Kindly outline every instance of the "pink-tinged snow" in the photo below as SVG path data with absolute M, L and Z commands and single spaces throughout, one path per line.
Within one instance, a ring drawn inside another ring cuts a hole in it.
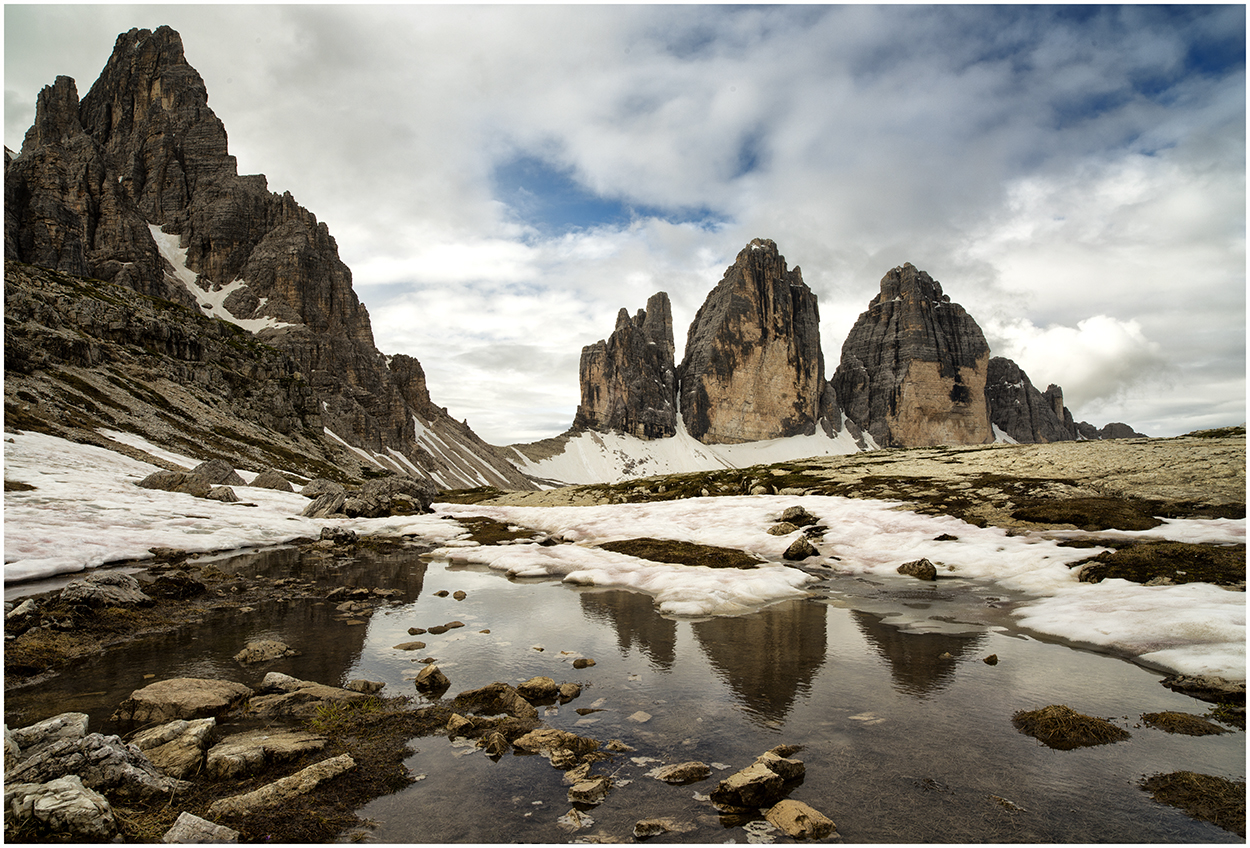
M 821 496 L 746 496 L 692 499 L 646 504 L 576 507 L 439 506 L 439 511 L 452 516 L 481 515 L 559 535 L 578 544 L 545 548 L 532 543 L 502 547 L 450 547 L 441 552 L 453 561 L 482 564 L 518 576 L 554 576 L 570 582 L 629 588 L 654 595 L 662 613 L 710 616 L 796 596 L 811 579 L 796 580 L 797 570 L 775 565 L 754 570 L 752 584 L 738 597 L 729 592 L 743 571 L 648 564 L 583 546 L 612 540 L 648 537 L 743 549 L 775 562 L 798 533 L 777 538 L 766 533 L 785 507 L 800 504 L 829 528 L 817 545 L 821 555 L 803 562 L 844 574 L 896 578 L 899 564 L 924 557 L 936 563 L 941 577 L 989 582 L 1032 597 L 1013 612 L 1022 628 L 1119 653 L 1180 673 L 1245 678 L 1245 594 L 1205 584 L 1148 587 L 1117 579 L 1095 584 L 1079 583 L 1069 564 L 1094 556 L 1105 548 L 1060 548 L 1060 537 L 1085 534 L 1031 533 L 1012 535 L 996 527 L 979 528 L 947 516 L 926 516 L 900 509 L 899 503 Z M 1245 520 L 1171 520 L 1151 531 L 1115 533 L 1118 537 L 1220 543 L 1245 543 Z M 934 541 L 943 534 L 957 536 L 955 541 Z

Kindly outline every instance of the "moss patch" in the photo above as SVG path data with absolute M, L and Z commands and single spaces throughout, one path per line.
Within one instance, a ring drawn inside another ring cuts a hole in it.
M 1230 781 L 1224 778 L 1185 771 L 1166 774 L 1157 774 L 1142 781 L 1141 787 L 1150 793 L 1155 801 L 1179 808 L 1191 817 L 1212 823 L 1225 830 L 1245 836 L 1245 819 L 1246 785 L 1244 781 Z
M 496 487 L 490 486 L 483 486 L 475 488 L 441 491 L 436 498 L 438 502 L 458 504 L 477 504 L 500 496 L 505 493 Z
M 523 528 L 513 530 L 511 525 L 490 518 L 482 517 L 457 518 L 457 522 L 469 531 L 471 540 L 483 545 L 491 545 L 520 540 L 531 540 L 536 535 L 536 531 Z
M 1012 517 L 1018 520 L 1052 524 L 1069 524 L 1088 531 L 1112 529 L 1129 530 L 1146 530 L 1159 526 L 1163 522 L 1152 515 L 1149 508 L 1127 499 L 1096 497 L 1041 501 L 1022 506 L 1012 513 Z
M 1122 546 L 1073 565 L 1083 567 L 1080 573 L 1080 581 L 1096 583 L 1109 578 L 1118 578 L 1144 584 L 1155 579 L 1165 578 L 1177 584 L 1200 582 L 1229 586 L 1244 584 L 1246 577 L 1246 545 L 1209 545 L 1174 542 L 1142 542 Z
M 1142 714 L 1142 721 L 1148 725 L 1171 733 L 1194 736 L 1214 735 L 1231 732 L 1201 717 L 1186 713 L 1174 711 L 1163 712 Z
M 753 556 L 740 550 L 675 541 L 646 538 L 640 538 L 602 543 L 599 548 L 655 562 L 688 565 L 697 565 L 715 568 L 732 568 L 745 569 L 757 567 L 762 562 Z
M 1054 749 L 1063 750 L 1114 743 L 1131 737 L 1129 732 L 1103 719 L 1079 713 L 1064 705 L 1053 705 L 1032 711 L 1020 711 L 1014 714 L 1012 722 L 1019 731 L 1035 738 Z

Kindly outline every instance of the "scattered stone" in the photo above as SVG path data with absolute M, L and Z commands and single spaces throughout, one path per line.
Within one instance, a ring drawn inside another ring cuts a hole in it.
M 344 546 L 353 546 L 358 544 L 359 538 L 355 530 L 343 527 L 336 527 L 326 526 L 321 529 L 318 540 L 331 542 L 335 545 Z
M 234 656 L 235 661 L 245 665 L 266 662 L 290 656 L 296 656 L 300 653 L 281 641 L 265 639 L 249 642 L 244 649 Z
M 407 651 L 424 649 L 426 647 L 426 643 L 421 641 L 411 641 L 398 644 L 392 647 L 393 649 Z
M 119 706 L 111 718 L 120 721 L 130 721 L 140 724 L 163 724 L 176 719 L 191 719 L 222 715 L 240 704 L 254 693 L 250 688 L 236 682 L 195 678 L 175 678 L 156 682 L 133 692 L 130 697 Z
M 581 685 L 574 683 L 563 683 L 559 685 L 558 696 L 560 703 L 567 703 L 580 696 L 582 689 Z
M 428 633 L 434 635 L 440 635 L 447 632 L 450 628 L 445 625 L 435 625 L 435 626 L 428 628 Z
M 227 486 L 213 486 L 205 497 L 208 499 L 226 503 L 238 503 L 239 499 L 233 489 Z
M 441 696 L 450 686 L 450 681 L 437 665 L 431 663 L 423 668 L 416 678 L 415 683 L 416 688 L 428 696 L 436 698 Z
M 455 620 L 443 625 L 448 629 L 454 629 L 461 628 L 467 625 L 463 624 L 465 623 Z
M 718 804 L 740 807 L 760 807 L 769 806 L 780 800 L 783 793 L 783 778 L 764 764 L 757 762 L 723 779 L 709 795 L 711 801 Z
M 1035 711 L 1019 711 L 1013 715 L 1012 723 L 1021 732 L 1034 737 L 1051 748 L 1062 750 L 1113 743 L 1130 738 L 1131 733 L 1103 719 L 1081 714 L 1064 705 L 1051 705 Z
M 634 825 L 633 834 L 636 839 L 645 839 L 666 833 L 686 833 L 694 829 L 695 825 L 687 823 L 678 823 L 670 818 L 641 819 Z
M 992 654 L 982 659 L 985 664 L 993 666 L 998 664 L 999 660 L 996 654 Z
M 572 832 L 589 827 L 595 822 L 590 816 L 574 808 L 569 810 L 566 814 L 557 819 L 557 825 L 568 832 Z
M 765 813 L 766 820 L 793 838 L 823 838 L 835 830 L 835 822 L 801 801 L 787 799 L 779 802 Z
M 818 551 L 812 543 L 804 536 L 800 536 L 789 546 L 783 554 L 783 558 L 788 561 L 800 561 L 809 557 L 818 555 Z
M 612 788 L 611 778 L 601 775 L 588 778 L 570 787 L 568 791 L 568 799 L 570 803 L 580 803 L 592 805 L 596 805 L 602 802 Z
M 644 711 L 639 710 L 627 718 L 632 721 L 639 723 L 644 723 L 650 720 L 652 716 Z
M 300 514 L 304 517 L 320 519 L 335 517 L 345 517 L 344 506 L 347 499 L 343 493 L 328 492 L 317 496 Z
M 117 830 L 111 806 L 102 795 L 84 786 L 80 778 L 71 774 L 41 783 L 6 783 L 5 792 L 6 824 L 18 826 L 32 819 L 37 823 L 37 830 L 42 834 L 54 835 L 57 841 L 76 838 L 85 841 L 111 841 Z
M 278 672 L 269 672 L 262 681 L 261 690 L 267 694 L 251 698 L 248 704 L 249 715 L 268 718 L 286 717 L 307 718 L 314 717 L 318 708 L 326 703 L 349 703 L 364 701 L 368 696 L 359 692 L 298 679 Z
M 454 600 L 461 601 L 467 598 L 467 593 L 457 590 L 459 591 L 454 592 L 452 596 Z
M 651 775 L 657 779 L 675 785 L 683 785 L 700 781 L 706 779 L 710 774 L 711 769 L 706 763 L 694 761 L 677 764 L 663 767 L 655 770 Z
M 937 577 L 937 573 L 936 566 L 927 559 L 922 558 L 918 560 L 913 561 L 902 564 L 897 569 L 897 573 L 907 576 L 912 576 L 922 580 L 931 581 L 936 581 Z
M 510 744 L 505 736 L 501 732 L 495 731 L 482 738 L 478 744 L 488 756 L 499 757 L 506 753 L 510 750 Z
M 543 676 L 536 676 L 520 684 L 516 688 L 521 696 L 532 702 L 550 702 L 555 700 L 559 694 L 559 687 L 552 678 Z
M 410 627 L 407 631 L 409 635 L 423 635 L 427 632 L 426 629 L 417 627 Z
M 174 824 L 162 837 L 162 842 L 166 844 L 199 844 L 222 843 L 237 843 L 240 836 L 239 832 L 228 827 L 210 822 L 184 810 L 179 815 Z
M 798 526 L 802 526 L 806 524 L 814 523 L 817 519 L 813 516 L 802 506 L 792 506 L 785 509 L 782 514 L 780 520 L 784 522 L 788 522 Z
M 324 737 L 300 731 L 274 730 L 255 730 L 233 735 L 216 744 L 208 751 L 205 764 L 207 774 L 214 779 L 245 779 L 271 765 L 296 759 L 308 753 L 322 750 L 327 742 Z
M 579 670 L 596 665 L 596 663 L 594 659 L 584 657 L 573 660 L 573 667 Z
M 203 462 L 192 469 L 191 474 L 211 485 L 232 486 L 242 486 L 247 485 L 243 479 L 227 461 L 220 459 L 216 459 Z
M 253 811 L 280 806 L 291 799 L 310 792 L 323 782 L 354 768 L 356 763 L 349 755 L 345 754 L 312 765 L 292 775 L 274 782 L 252 792 L 215 801 L 209 808 L 208 815 L 215 818 L 232 815 L 246 815 Z
M 266 468 L 253 479 L 251 486 L 286 492 L 294 492 L 293 488 L 288 480 L 281 474 L 273 468 Z
M 458 709 L 469 711 L 482 715 L 492 715 L 507 714 L 526 721 L 538 721 L 538 710 L 520 695 L 515 688 L 505 683 L 495 682 L 479 689 L 463 691 L 454 698 L 454 706 Z
M 387 685 L 383 682 L 375 681 L 371 681 L 363 679 L 354 679 L 345 684 L 343 688 L 349 691 L 357 692 L 368 695 L 373 695 L 381 691 Z
M 98 608 L 114 606 L 147 606 L 154 603 L 153 599 L 142 591 L 140 583 L 131 575 L 116 571 L 93 573 L 80 580 L 75 580 L 68 584 L 59 594 L 59 598 L 62 602 Z
M 446 590 L 441 590 L 434 592 L 434 597 L 447 597 L 450 593 Z
M 194 774 L 204 762 L 205 754 L 216 726 L 216 718 L 208 718 L 189 720 L 180 719 L 139 733 L 132 740 L 132 744 L 144 752 L 153 765 L 169 776 L 181 779 Z
M 781 536 L 788 535 L 797 531 L 800 529 L 796 524 L 784 521 L 771 526 L 767 531 L 770 535 Z

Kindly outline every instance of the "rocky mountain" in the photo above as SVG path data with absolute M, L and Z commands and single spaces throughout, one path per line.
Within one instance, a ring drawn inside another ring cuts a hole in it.
M 741 251 L 698 311 L 688 333 L 684 357 L 678 370 L 680 410 L 688 433 L 706 444 L 730 444 L 813 434 L 821 424 L 831 436 L 841 420 L 825 378 L 819 331 L 818 299 L 802 280 L 800 267 L 789 269 L 773 240 L 755 239 Z
M 931 276 L 908 263 L 890 270 L 880 281 L 880 290 L 856 322 L 842 347 L 841 360 L 832 380 L 839 403 L 847 417 L 873 436 L 880 446 L 914 446 L 944 444 L 980 444 L 994 441 L 985 390 L 990 351 L 981 329 L 960 305 L 953 303 Z
M 375 347 L 368 313 L 353 291 L 350 270 L 342 263 L 329 229 L 288 194 L 272 194 L 263 175 L 240 176 L 228 148 L 225 128 L 210 108 L 203 79 L 186 61 L 180 36 L 167 26 L 153 31 L 134 29 L 120 36 L 100 77 L 80 102 L 74 80 L 62 76 L 39 94 L 36 118 L 18 155 L 5 161 L 5 259 L 104 281 L 240 326 L 261 342 L 289 356 L 318 403 L 324 438 L 342 444 L 374 466 L 426 477 L 445 487 L 486 485 L 528 489 L 534 484 L 468 429 L 430 401 L 420 364 L 408 357 L 385 358 Z M 187 381 L 196 382 L 195 367 L 186 367 Z
M 993 423 L 998 429 L 1019 443 L 1045 443 L 1078 439 L 1078 432 L 1071 414 L 1064 405 L 1062 389 L 1054 384 L 1049 385 L 1044 394 L 1035 388 L 1024 371 L 1011 360 L 1001 357 L 992 357 L 989 362 L 986 392 Z
M 667 293 L 661 292 L 650 297 L 646 307 L 631 318 L 625 308 L 620 309 L 614 331 L 610 337 L 583 348 L 580 363 L 581 401 L 572 426 L 578 430 L 616 431 L 645 439 L 672 437 L 677 431 L 675 347 L 670 303 Z

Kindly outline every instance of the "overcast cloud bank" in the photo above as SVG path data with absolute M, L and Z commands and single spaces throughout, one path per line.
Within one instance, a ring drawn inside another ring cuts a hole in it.
M 785 6 L 6 6 L 5 10 L 5 144 L 18 150 L 40 88 L 67 73 L 84 93 L 102 69 L 119 31 L 173 25 L 228 131 L 241 173 L 262 173 L 329 224 L 371 315 L 379 349 L 420 358 L 434 399 L 495 444 L 538 439 L 567 429 L 578 400 L 577 363 L 581 347 L 609 334 L 618 308 L 637 310 L 655 290 L 669 291 L 678 336 L 738 250 L 753 237 L 771 237 L 820 298 L 827 373 L 836 366 L 842 341 L 888 269 L 908 261 L 927 271 L 983 326 L 995 354 L 1013 357 L 1039 387 L 1058 382 L 1075 417 L 1100 425 L 1118 419 L 1154 436 L 1245 421 L 1245 7 Z

